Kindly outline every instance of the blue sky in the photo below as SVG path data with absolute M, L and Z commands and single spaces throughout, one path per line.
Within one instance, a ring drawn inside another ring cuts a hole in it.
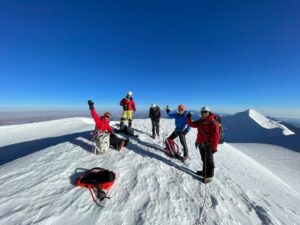
M 162 106 L 168 104 L 174 107 L 183 103 L 189 108 L 197 109 L 204 105 L 209 106 L 218 112 L 235 112 L 252 108 L 271 114 L 300 117 L 300 93 L 299 89 L 300 77 L 300 1 L 292 1 L 133 1 L 4 1 L 0 2 L 0 108 L 85 108 L 87 99 L 93 99 L 98 107 L 113 106 L 118 107 L 119 102 L 128 90 L 132 91 L 138 107 L 148 107 L 153 101 Z

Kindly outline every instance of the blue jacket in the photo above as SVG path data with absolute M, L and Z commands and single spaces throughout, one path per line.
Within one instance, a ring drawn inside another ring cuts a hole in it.
M 170 112 L 166 114 L 171 118 L 174 118 L 175 120 L 175 126 L 176 126 L 175 130 L 181 132 L 182 132 L 187 129 L 187 131 L 188 131 L 192 128 L 187 125 L 187 114 L 186 110 L 181 116 L 178 112 L 172 112 L 172 113 Z

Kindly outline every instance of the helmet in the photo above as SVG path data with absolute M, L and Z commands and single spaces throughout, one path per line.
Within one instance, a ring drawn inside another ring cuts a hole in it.
M 132 92 L 130 91 L 128 91 L 127 95 L 130 96 L 132 96 Z
M 110 112 L 106 112 L 102 115 L 107 118 L 111 118 L 111 113 Z
M 185 110 L 185 106 L 181 104 L 178 106 L 178 110 L 180 111 L 184 111 Z
M 211 112 L 209 108 L 207 107 L 202 107 L 200 113 L 203 111 Z
M 155 102 L 154 104 L 153 102 L 151 105 L 151 108 L 155 108 L 156 106 Z

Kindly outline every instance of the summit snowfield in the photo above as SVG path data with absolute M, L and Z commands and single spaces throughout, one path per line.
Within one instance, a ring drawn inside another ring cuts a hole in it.
M 184 163 L 167 157 L 162 151 L 162 140 L 154 140 L 150 137 L 151 129 L 151 123 L 149 119 L 137 119 L 132 123 L 138 138 L 132 138 L 128 146 L 121 152 L 112 150 L 102 155 L 96 155 L 91 152 L 92 145 L 90 132 L 94 129 L 94 121 L 89 118 L 71 118 L 44 122 L 0 127 L 0 225 L 23 224 L 95 224 L 119 225 L 154 224 L 160 225 L 167 224 L 265 224 L 300 224 L 300 190 L 295 188 L 295 184 L 300 182 L 299 173 L 286 175 L 292 179 L 283 179 L 273 170 L 239 150 L 239 147 L 226 143 L 219 146 L 218 151 L 215 155 L 216 170 L 213 182 L 205 186 L 193 172 L 201 168 L 200 154 L 195 148 L 196 130 L 192 129 L 187 136 L 187 141 L 191 158 Z M 95 167 L 102 167 L 114 171 L 117 176 L 115 183 L 108 193 L 111 198 L 104 203 L 102 207 L 95 205 L 87 189 L 74 186 L 73 183 L 81 169 L 89 169 Z M 161 124 L 162 135 L 170 134 L 174 128 L 174 120 L 162 119 Z M 294 167 L 290 169 L 300 171 L 300 157 L 298 153 L 287 150 L 286 154 L 293 153 Z M 287 131 L 279 126 L 278 133 L 285 136 Z M 247 148 L 247 144 L 241 144 L 243 148 Z M 255 143 L 247 149 L 255 147 Z M 276 167 L 276 160 L 272 165 Z M 289 163 L 284 166 L 289 167 Z

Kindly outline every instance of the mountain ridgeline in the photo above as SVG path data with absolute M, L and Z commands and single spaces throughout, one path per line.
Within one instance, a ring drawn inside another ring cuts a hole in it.
M 261 143 L 272 144 L 282 146 L 290 149 L 297 152 L 300 152 L 300 134 L 299 130 L 295 126 L 293 130 L 291 130 L 284 125 L 275 121 L 275 120 L 269 118 L 250 108 L 249 110 L 235 114 L 235 115 L 223 117 L 223 121 L 225 141 L 233 143 Z

